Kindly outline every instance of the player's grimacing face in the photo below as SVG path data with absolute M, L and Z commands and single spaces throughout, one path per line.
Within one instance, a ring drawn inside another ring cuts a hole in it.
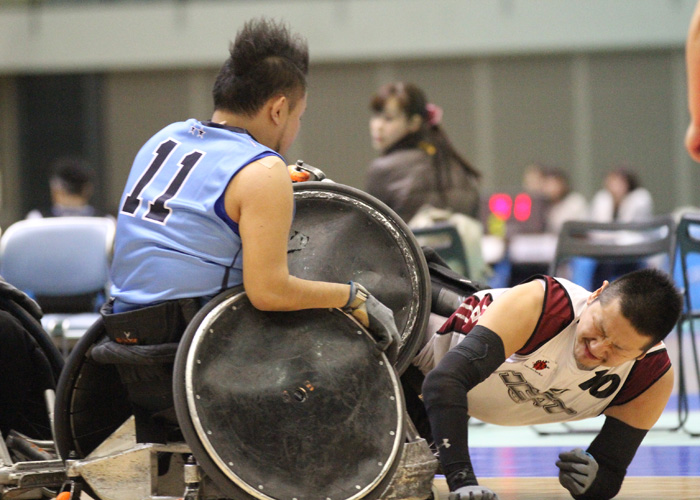
M 622 314 L 620 308 L 620 300 L 616 298 L 604 305 L 597 299 L 590 302 L 582 314 L 577 325 L 574 349 L 574 355 L 578 368 L 586 370 L 591 370 L 600 366 L 615 367 L 634 359 L 643 357 L 650 338 L 640 334 Z

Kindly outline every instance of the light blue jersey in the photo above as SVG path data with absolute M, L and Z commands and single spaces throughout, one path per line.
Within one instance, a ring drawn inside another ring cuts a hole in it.
M 245 131 L 191 119 L 169 125 L 151 138 L 141 149 L 135 159 L 120 203 L 111 276 L 113 283 L 111 293 L 117 299 L 115 311 L 179 298 L 212 296 L 223 290 L 242 283 L 242 251 L 238 225 L 225 214 L 224 192 L 232 178 L 244 167 L 257 159 L 277 153 L 256 141 Z

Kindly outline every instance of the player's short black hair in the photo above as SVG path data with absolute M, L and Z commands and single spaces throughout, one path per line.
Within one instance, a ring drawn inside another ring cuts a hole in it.
M 683 303 L 682 296 L 668 274 L 658 269 L 648 268 L 626 274 L 615 280 L 600 294 L 601 304 L 605 305 L 616 298 L 620 298 L 620 305 L 622 314 L 640 334 L 651 337 L 647 349 L 664 339 L 672 331 L 678 320 L 682 311 Z
M 306 40 L 298 34 L 293 34 L 283 23 L 265 18 L 257 18 L 246 22 L 229 49 L 230 55 L 221 68 L 213 88 L 214 107 L 218 110 L 224 110 L 239 114 L 254 115 L 272 97 L 279 94 L 285 95 L 290 101 L 291 108 L 305 93 L 309 62 L 308 46 Z

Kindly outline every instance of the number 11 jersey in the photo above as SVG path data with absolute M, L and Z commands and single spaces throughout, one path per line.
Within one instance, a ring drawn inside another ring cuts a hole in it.
M 231 180 L 244 167 L 254 161 L 269 155 L 282 156 L 259 143 L 245 130 L 192 119 L 170 125 L 156 134 L 141 148 L 134 161 L 120 204 L 111 277 L 113 283 L 111 293 L 125 309 L 179 298 L 212 296 L 223 290 L 242 283 L 242 251 L 238 225 L 227 215 L 224 205 L 224 193 Z

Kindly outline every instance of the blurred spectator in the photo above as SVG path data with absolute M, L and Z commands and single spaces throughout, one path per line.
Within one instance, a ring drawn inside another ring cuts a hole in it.
M 611 170 L 606 176 L 604 182 L 604 188 L 595 194 L 591 203 L 591 218 L 596 221 L 605 222 L 617 221 L 626 222 L 646 219 L 653 215 L 653 201 L 650 192 L 642 187 L 635 173 L 629 168 L 625 166 L 620 166 Z
M 543 178 L 541 187 L 542 191 L 549 203 L 547 214 L 546 227 L 546 232 L 558 234 L 564 222 L 568 220 L 585 219 L 588 213 L 588 203 L 585 197 L 580 193 L 572 191 L 568 175 L 561 168 L 547 168 L 543 170 Z
M 102 216 L 106 215 L 89 204 L 94 190 L 94 173 L 90 167 L 80 159 L 69 157 L 64 157 L 57 160 L 53 163 L 51 176 L 49 181 L 51 201 L 51 206 L 46 208 L 38 208 L 31 211 L 27 214 L 27 218 L 74 216 Z
M 545 178 L 545 169 L 540 163 L 531 163 L 526 166 L 523 172 L 522 181 L 522 187 L 527 193 L 539 195 L 543 193 L 543 185 Z
M 370 104 L 373 114 L 370 120 L 371 145 L 382 155 L 371 163 L 368 171 L 367 192 L 381 200 L 396 212 L 404 221 L 409 222 L 423 205 L 427 205 L 474 217 L 478 215 L 479 199 L 478 184 L 481 174 L 454 149 L 441 127 L 442 109 L 428 102 L 423 91 L 411 83 L 396 82 L 387 84 L 379 88 L 372 98 Z
M 635 173 L 628 166 L 618 166 L 607 173 L 604 182 L 604 188 L 595 194 L 591 203 L 591 217 L 594 221 L 603 222 L 631 222 L 647 219 L 653 215 L 653 200 L 649 191 L 641 186 Z M 621 264 L 609 263 L 597 263 L 593 277 L 593 285 L 599 285 L 605 280 L 611 281 L 622 275 L 640 268 L 642 263 L 625 263 Z

